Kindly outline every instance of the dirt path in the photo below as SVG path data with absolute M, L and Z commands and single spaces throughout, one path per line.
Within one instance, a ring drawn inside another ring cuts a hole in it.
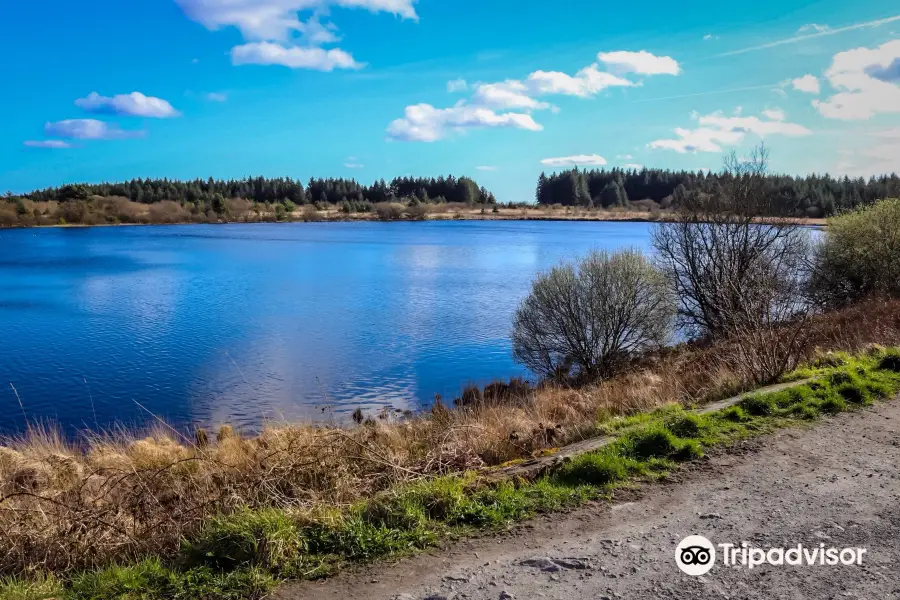
M 539 518 L 506 534 L 459 542 L 428 554 L 322 581 L 284 587 L 276 596 L 282 600 L 317 599 L 481 599 L 746 598 L 900 598 L 900 400 L 876 407 L 822 421 L 810 429 L 788 429 L 705 459 L 667 483 L 650 485 L 637 492 L 624 493 L 614 504 L 596 503 L 568 514 Z M 676 544 L 690 534 L 704 535 L 716 544 L 749 542 L 754 547 L 826 546 L 867 548 L 862 565 L 726 567 L 718 560 L 710 572 L 701 577 L 687 576 L 677 569 L 674 558 Z M 567 558 L 579 561 L 547 562 Z

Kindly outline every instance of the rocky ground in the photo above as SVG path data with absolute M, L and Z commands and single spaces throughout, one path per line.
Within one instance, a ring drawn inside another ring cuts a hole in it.
M 785 430 L 717 453 L 664 482 L 620 493 L 613 503 L 595 503 L 568 514 L 542 517 L 502 535 L 464 541 L 413 558 L 343 574 L 330 580 L 286 586 L 275 595 L 282 600 L 317 599 L 488 600 L 506 599 L 755 598 L 900 598 L 900 400 L 828 419 L 809 428 Z M 797 546 L 866 547 L 862 565 L 727 567 L 718 562 L 705 576 L 685 576 L 675 564 L 675 547 L 690 534 L 704 535 L 715 544 L 747 542 L 761 548 Z

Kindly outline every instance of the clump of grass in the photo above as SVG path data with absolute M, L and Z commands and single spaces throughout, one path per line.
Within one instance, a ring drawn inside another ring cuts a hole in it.
M 272 508 L 258 510 L 242 509 L 224 516 L 215 516 L 207 520 L 198 535 L 183 545 L 182 554 L 190 564 L 202 564 L 220 569 L 233 569 L 239 566 L 257 565 L 276 570 L 284 566 L 305 550 L 296 524 L 285 511 Z
M 798 404 L 790 408 L 790 414 L 795 417 L 806 420 L 812 420 L 818 418 L 820 414 L 818 408 L 819 404 Z
M 900 373 L 900 349 L 893 348 L 885 351 L 882 355 L 878 363 L 878 368 L 884 370 Z
M 676 436 L 680 438 L 698 438 L 707 424 L 705 418 L 699 415 L 692 413 L 684 413 L 673 416 L 666 421 L 666 427 Z
M 863 405 L 871 403 L 871 398 L 867 389 L 855 383 L 851 383 L 843 383 L 837 386 L 834 391 L 845 401 L 850 403 Z
M 748 414 L 754 416 L 771 416 L 775 411 L 775 402 L 771 396 L 765 396 L 757 394 L 752 394 L 747 396 L 740 401 L 739 406 Z
M 587 484 L 597 486 L 604 486 L 624 480 L 628 475 L 628 467 L 625 458 L 609 452 L 597 452 L 580 455 L 574 458 L 560 469 L 556 476 L 558 480 L 571 484 Z
M 812 389 L 806 385 L 802 385 L 772 394 L 771 397 L 776 407 L 780 409 L 786 409 L 798 404 L 806 403 L 815 400 L 815 395 Z
M 827 378 L 827 382 L 832 386 L 837 386 L 849 383 L 855 383 L 858 381 L 858 377 L 848 369 L 840 369 L 830 373 Z
M 62 596 L 64 592 L 62 583 L 54 575 L 38 574 L 31 578 L 22 578 L 16 577 L 4 578 L 0 577 L 0 597 L 4 600 L 51 600 Z
M 702 456 L 702 450 L 696 440 L 682 440 L 675 435 L 661 423 L 649 425 L 628 433 L 618 442 L 626 456 L 639 460 L 645 460 L 653 458 L 670 458 L 678 460 L 688 460 Z
M 68 586 L 66 598 L 101 600 L 258 600 L 266 596 L 277 582 L 270 574 L 259 568 L 246 568 L 223 573 L 205 568 L 197 568 L 184 572 L 175 571 L 166 567 L 157 559 L 150 559 L 126 566 L 110 566 L 102 570 L 83 573 L 75 576 Z
M 819 407 L 822 412 L 829 414 L 836 414 L 848 410 L 847 402 L 842 397 L 835 395 L 829 395 L 819 403 Z
M 752 417 L 747 414 L 740 406 L 733 406 L 723 410 L 721 414 L 722 418 L 737 423 L 745 423 L 751 421 Z

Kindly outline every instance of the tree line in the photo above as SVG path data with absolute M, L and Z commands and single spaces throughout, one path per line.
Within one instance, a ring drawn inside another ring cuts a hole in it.
M 534 198 L 538 204 L 604 208 L 625 207 L 636 201 L 651 200 L 661 209 L 680 206 L 690 194 L 700 192 L 721 196 L 723 189 L 728 187 L 733 174 L 726 171 L 720 173 L 664 170 L 660 169 L 621 169 L 581 170 L 576 168 L 550 174 L 540 173 Z M 900 177 L 896 174 L 869 178 L 835 178 L 826 174 L 801 177 L 766 174 L 762 192 L 772 199 L 780 213 L 814 218 L 827 217 L 843 210 L 872 203 L 881 198 L 900 196 Z
M 22 198 L 36 202 L 86 200 L 93 196 L 125 198 L 133 202 L 151 204 L 166 201 L 197 204 L 207 204 L 224 207 L 223 200 L 238 198 L 261 204 L 291 203 L 295 205 L 315 204 L 374 203 L 416 200 L 423 203 L 452 202 L 471 204 L 496 204 L 496 198 L 492 193 L 469 177 L 450 176 L 433 178 L 415 177 L 397 177 L 389 182 L 381 179 L 370 185 L 364 185 L 353 179 L 333 178 L 321 179 L 311 178 L 305 186 L 301 181 L 288 178 L 247 177 L 243 179 L 217 180 L 212 178 L 183 181 L 164 179 L 136 179 L 121 183 L 75 184 L 49 188 L 33 192 L 20 197 L 8 195 L 7 199 L 13 203 Z

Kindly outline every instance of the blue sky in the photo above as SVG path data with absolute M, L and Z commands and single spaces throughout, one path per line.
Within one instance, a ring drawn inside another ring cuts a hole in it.
M 749 6 L 707 1 L 607 3 L 579 0 L 552 3 L 522 0 L 165 0 L 131 2 L 46 0 L 0 4 L 3 23 L 0 108 L 7 117 L 0 136 L 0 189 L 18 192 L 75 181 L 123 180 L 138 177 L 344 176 L 366 181 L 403 175 L 471 174 L 505 201 L 531 200 L 538 173 L 570 165 L 719 169 L 723 152 L 743 151 L 763 139 L 772 149 L 772 170 L 791 173 L 825 172 L 854 175 L 900 170 L 900 12 L 894 0 L 759 1 Z

